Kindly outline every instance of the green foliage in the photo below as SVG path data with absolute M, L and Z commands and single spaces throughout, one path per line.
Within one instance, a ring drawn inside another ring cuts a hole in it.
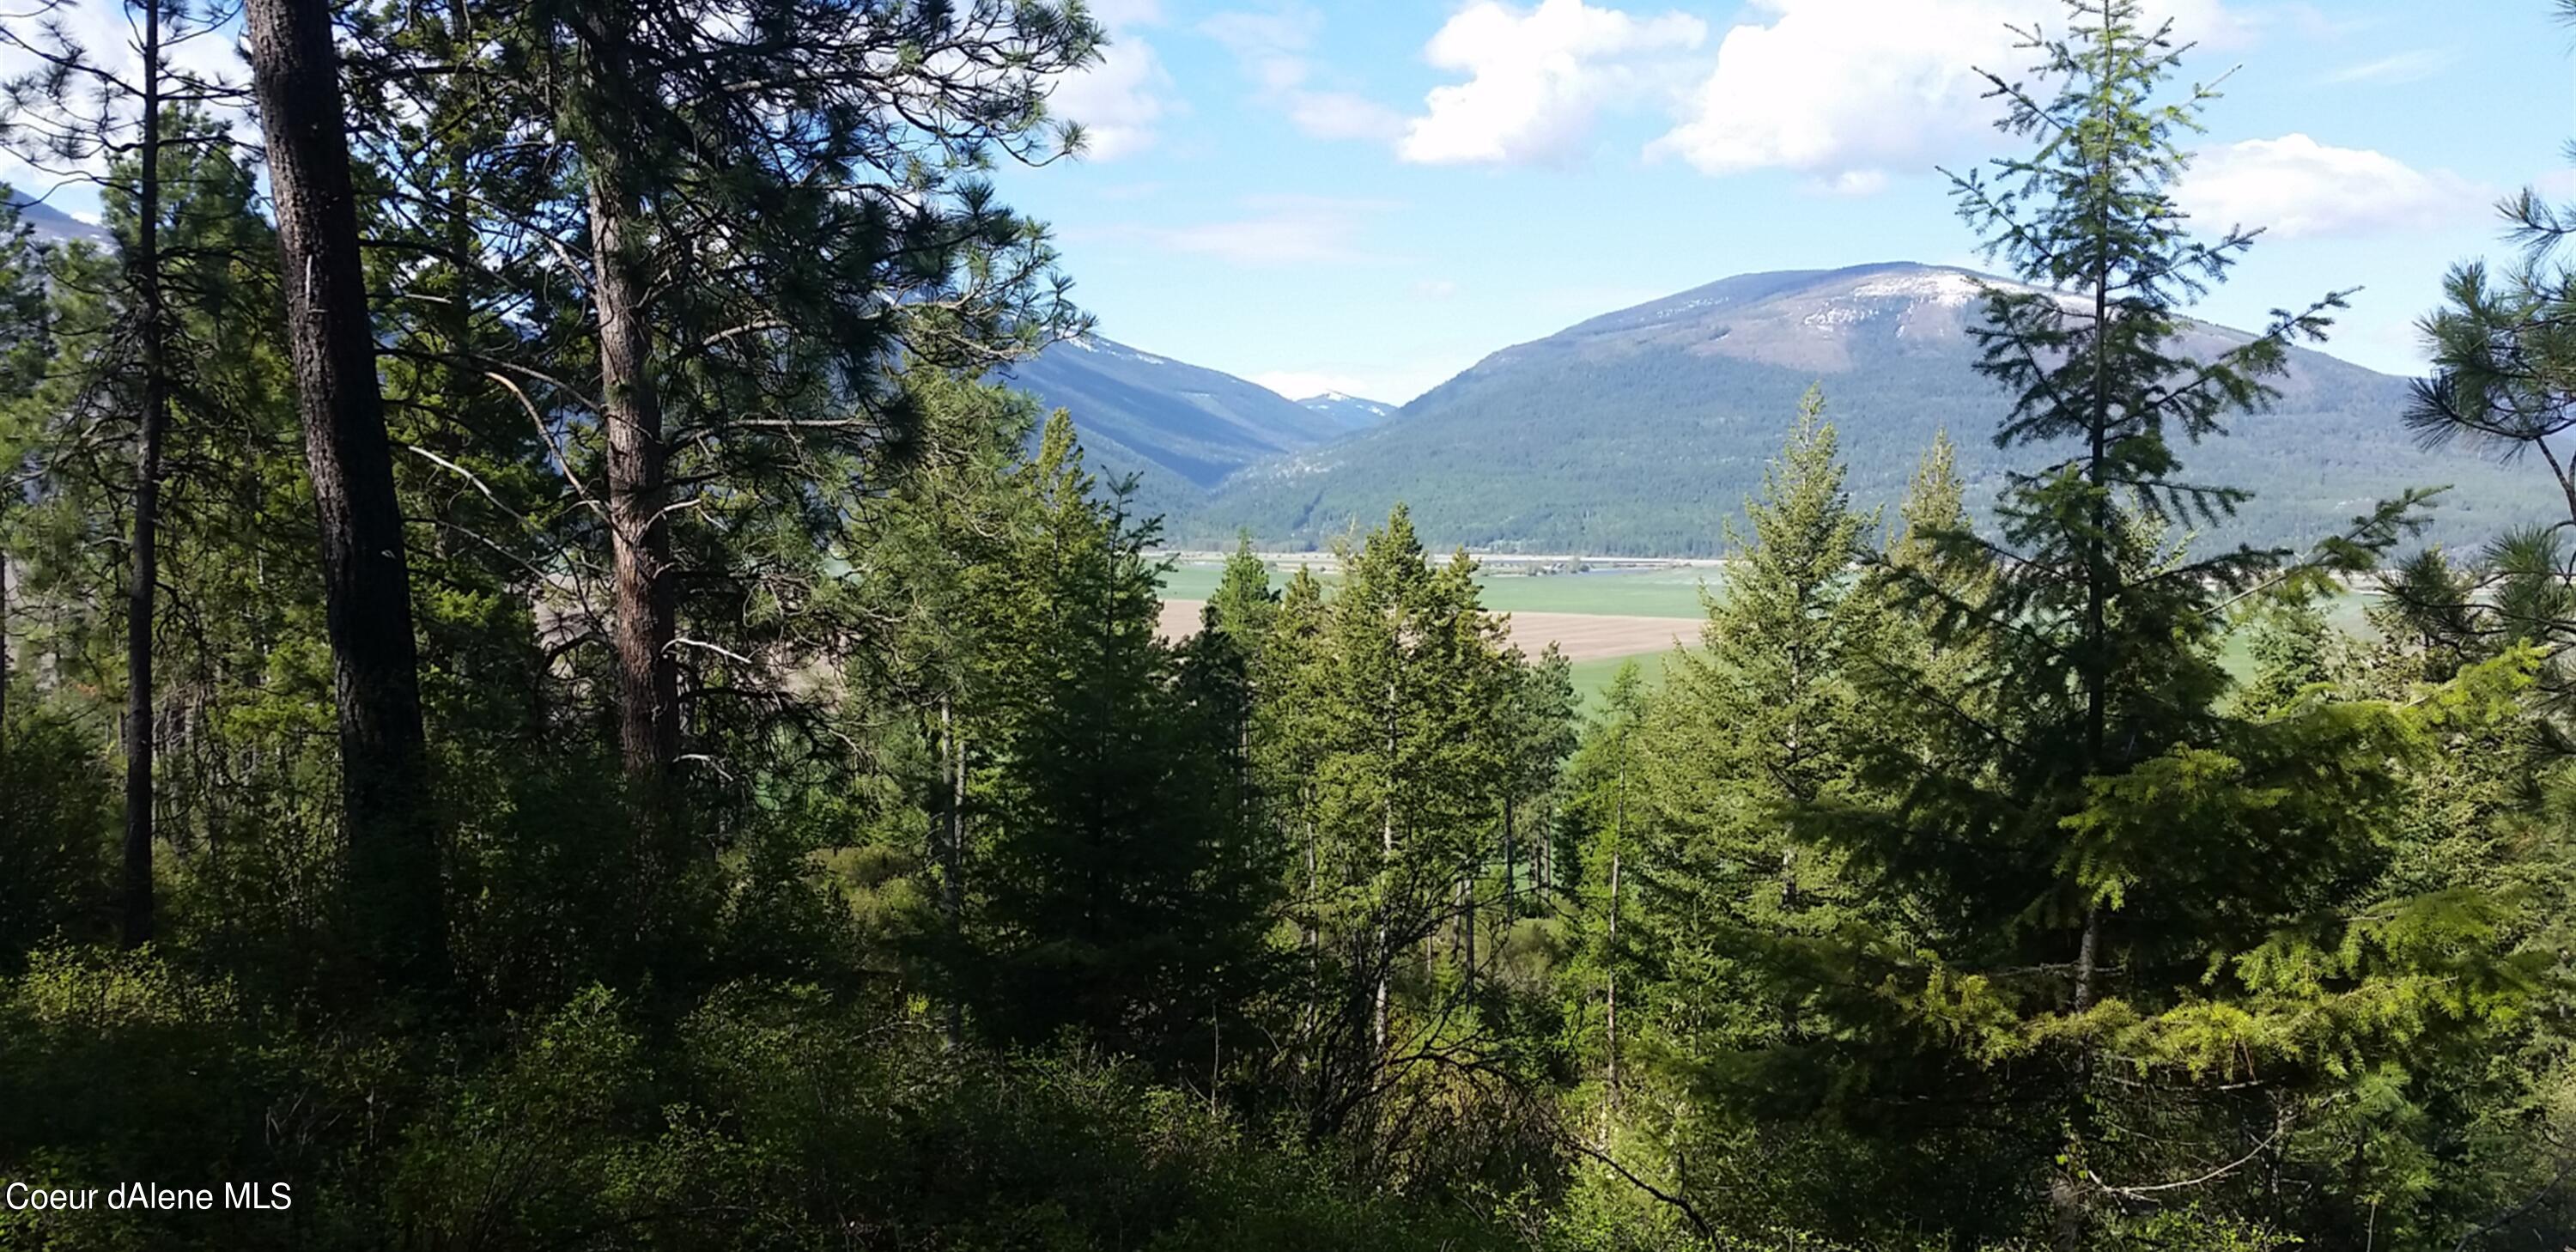
M 1262 979 L 1260 945 L 1274 874 L 1254 836 L 1233 748 L 1240 743 L 1240 697 L 1222 692 L 1207 649 L 1196 650 L 1186 684 L 1181 659 L 1156 639 L 1158 567 L 1143 554 L 1154 529 L 1131 522 L 1116 491 L 1100 500 L 1062 412 L 1049 420 L 1037 454 L 1011 484 L 1029 512 L 993 610 L 1012 647 L 983 678 L 986 711 L 968 722 L 989 762 L 979 777 L 972 817 L 980 833 L 959 940 L 966 950 L 955 978 L 980 1027 L 1000 1038 L 1035 1044 L 1069 1027 L 1120 1051 L 1171 1067 L 1214 1046 L 1201 1042 Z
M 15 971 L 30 953 L 57 942 L 103 939 L 110 916 L 115 789 L 87 738 L 59 715 L 44 711 L 16 712 L 23 695 L 12 703 L 10 721 L 0 727 L 0 794 L 8 798 L 0 816 L 0 973 Z
M 1187 1249 L 2201 1249 L 2550 1247 L 2576 1224 L 2576 802 L 2563 655 L 2571 556 L 2556 532 L 2509 532 L 2475 562 L 2428 555 L 2391 570 L 2369 637 L 2340 635 L 2313 603 L 2406 531 L 2410 495 L 2298 557 L 2177 537 L 2251 503 L 2179 472 L 2180 449 L 2293 395 L 2315 309 L 2250 342 L 2208 337 L 2182 311 L 2247 241 L 2181 235 L 2165 197 L 2204 92 L 2163 104 L 2173 42 L 2096 0 L 2006 106 L 2033 150 L 1960 193 L 2023 280 L 1982 304 L 1981 361 L 2013 394 L 1995 448 L 1929 442 L 1885 531 L 1870 505 L 1921 434 L 1811 390 L 1735 528 L 1702 496 L 1752 475 L 1659 450 L 1698 489 L 1635 505 L 1731 561 L 1694 648 L 1620 671 L 1584 719 L 1564 655 L 1518 648 L 1464 552 L 1437 560 L 1405 507 L 1277 588 L 1242 535 L 1195 628 L 1161 618 L 1158 522 L 1056 415 L 979 379 L 1075 323 L 1039 229 L 992 202 L 982 164 L 1057 152 L 1035 85 L 1094 52 L 1078 5 L 760 2 L 740 42 L 668 4 L 386 7 L 342 15 L 371 253 L 432 756 L 451 983 L 391 993 L 354 941 L 331 654 L 258 169 L 207 120 L 177 119 L 162 226 L 188 368 L 175 407 L 155 660 L 161 928 L 149 947 L 106 942 L 124 636 L 116 601 L 136 399 L 117 254 L 81 243 L 33 250 L 0 210 L 0 640 L 0 1182 L 289 1185 L 293 1210 L 0 1212 L 0 1248 Z M 612 570 L 638 546 L 597 490 L 610 460 L 591 231 L 603 163 L 630 175 L 637 248 L 668 268 L 640 324 L 668 418 L 672 714 L 684 732 L 667 786 L 630 768 Z M 2487 425 L 2551 417 L 2554 296 L 2463 289 L 2432 399 Z M 952 35 L 995 57 L 992 76 L 946 76 Z M 2243 682 L 2220 663 L 2227 631 L 2250 642 Z M 110 240 L 131 239 L 133 205 L 108 196 Z M 2537 238 L 2564 221 L 2527 201 L 2515 215 Z M 1540 497 L 1505 527 L 1560 524 Z

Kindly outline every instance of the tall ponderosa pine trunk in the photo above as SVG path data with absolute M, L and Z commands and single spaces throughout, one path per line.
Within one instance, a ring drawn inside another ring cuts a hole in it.
M 673 581 L 663 416 L 655 380 L 644 255 L 648 233 L 635 183 L 631 129 L 632 57 L 615 5 L 593 6 L 584 20 L 585 68 L 579 129 L 589 149 L 584 152 L 606 441 L 615 602 L 613 636 L 617 672 L 621 757 L 632 800 L 648 825 L 661 830 L 668 770 L 679 754 L 676 640 L 676 588 Z
M 281 247 L 293 372 L 319 518 L 328 634 L 334 654 L 352 913 L 372 950 L 365 954 L 386 980 L 419 989 L 443 982 L 446 968 L 439 844 L 432 814 L 401 510 L 396 495 L 361 254 L 331 9 L 323 0 L 246 0 L 246 22 Z
M 8 698 L 11 676 L 11 656 L 9 650 L 9 624 L 10 612 L 9 563 L 6 550 L 0 548 L 0 767 L 5 767 L 7 759 L 8 721 Z M 5 830 L 7 821 L 6 805 L 0 805 L 0 830 Z
M 128 695 L 125 719 L 126 757 L 120 935 L 128 947 L 148 943 L 154 935 L 153 841 L 154 837 L 155 688 L 153 662 L 162 461 L 168 414 L 165 307 L 158 231 L 161 206 L 159 171 L 162 57 L 160 0 L 146 0 L 140 80 L 141 102 L 136 244 L 128 260 L 129 280 L 139 303 L 142 380 L 138 420 L 126 627 Z

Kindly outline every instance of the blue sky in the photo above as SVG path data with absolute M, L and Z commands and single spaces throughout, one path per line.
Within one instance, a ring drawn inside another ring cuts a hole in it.
M 1055 109 L 1093 129 L 1084 160 L 1000 176 L 1010 201 L 1053 225 L 1078 297 L 1108 337 L 1300 393 L 1332 388 L 1400 403 L 1495 350 L 1588 317 L 1740 272 L 1905 259 L 1968 264 L 1975 250 L 1935 171 L 1999 153 L 1971 66 L 2022 66 L 2004 23 L 2059 15 L 2058 0 L 1093 0 L 1116 40 L 1103 63 L 1059 88 Z M 2576 194 L 2560 150 L 2576 129 L 2576 70 L 2546 0 L 2149 0 L 2204 44 L 2185 64 L 2195 80 L 2233 68 L 2182 199 L 2201 218 L 2274 228 L 2203 314 L 2239 326 L 2337 287 L 2364 287 L 2330 351 L 2394 373 L 2420 365 L 2411 323 L 2435 305 L 2444 268 L 2465 257 L 2499 253 L 2491 202 L 2529 183 L 2563 199 Z
M 2062 0 L 1090 0 L 1115 39 L 1101 64 L 1058 85 L 1054 109 L 1092 129 L 1084 159 L 996 175 L 1011 203 L 1052 224 L 1079 299 L 1110 337 L 1302 395 L 1329 388 L 1401 403 L 1496 350 L 1596 315 L 1740 272 L 1905 260 L 1974 264 L 1974 239 L 1952 213 L 1936 164 L 1960 168 L 2003 150 L 1973 67 L 2026 65 L 2005 24 L 2062 21 Z M 2363 287 L 2330 351 L 2393 373 L 2421 367 L 2413 321 L 2438 303 L 2441 274 L 2460 258 L 2499 254 L 2492 201 L 2526 184 L 2576 199 L 2561 150 L 2576 130 L 2576 67 L 2549 0 L 2145 0 L 2201 45 L 2185 64 L 2194 80 L 2231 71 L 2182 200 L 2205 220 L 2273 229 L 2202 315 L 2242 327 L 2334 288 Z M 66 14 L 92 47 L 115 47 L 129 35 L 117 0 L 80 0 Z M 240 75 L 229 37 L 183 45 L 190 69 Z M 0 157 L 0 178 L 38 191 L 57 182 Z M 91 214 L 95 197 L 76 184 L 55 196 L 60 207 Z

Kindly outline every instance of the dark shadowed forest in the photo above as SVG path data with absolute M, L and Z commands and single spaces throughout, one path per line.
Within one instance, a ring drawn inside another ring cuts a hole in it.
M 2422 483 L 2298 549 L 2232 546 L 2247 492 L 2193 474 L 2198 448 L 2267 410 L 2291 349 L 2325 342 L 2343 295 L 2286 291 L 2262 332 L 2196 358 L 2181 340 L 2191 308 L 2260 238 L 2185 220 L 2168 194 L 2211 93 L 2188 40 L 2123 0 L 2079 0 L 1996 73 L 1996 159 L 1953 175 L 1961 238 L 2017 283 L 1984 290 L 1973 335 L 1998 425 L 1949 435 L 2008 468 L 1988 514 L 1945 438 L 1918 449 L 1900 509 L 1855 506 L 1829 388 L 1775 415 L 1762 491 L 1700 548 L 1729 555 L 1699 638 L 1583 710 L 1564 657 L 1514 647 L 1466 552 L 1430 553 L 1403 508 L 1280 586 L 1246 544 L 1186 640 L 1159 637 L 1158 522 L 1084 458 L 1080 413 L 1045 413 L 990 378 L 1087 323 L 1044 227 L 998 201 L 989 173 L 1080 156 L 1083 134 L 1048 113 L 1048 83 L 1101 55 L 1094 20 L 1052 0 L 136 1 L 133 60 L 81 42 L 62 5 L 9 14 L 4 39 L 42 66 L 0 94 L 0 142 L 33 167 L 98 170 L 103 231 L 65 237 L 0 207 L 0 1177 L 0 1247 L 33 1249 L 2062 1250 L 2558 1250 L 2576 1241 L 2576 477 L 2576 282 L 2561 252 L 2576 210 L 2529 194 L 2503 205 L 2514 260 L 2460 266 L 2423 326 L 2437 370 L 2381 416 L 2391 437 L 2474 449 L 2566 496 L 2558 524 L 2428 548 L 2445 483 Z M 2371 630 L 2338 629 L 2322 606 L 2370 590 Z M 248 70 L 226 79 L 192 48 L 239 38 Z M 211 1188 L 210 1212 L 112 1190 Z M 2220 664 L 2227 638 L 2253 639 L 2250 674 Z

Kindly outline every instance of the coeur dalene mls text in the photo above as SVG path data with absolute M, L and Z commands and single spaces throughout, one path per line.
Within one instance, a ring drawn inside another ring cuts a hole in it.
M 139 1182 L 103 1189 L 42 1188 L 15 1181 L 0 1190 L 0 1204 L 13 1211 L 94 1210 L 103 1206 L 109 1210 L 210 1211 L 219 1207 L 228 1210 L 287 1210 L 292 1204 L 290 1184 L 226 1183 L 219 1188 L 175 1188 Z

